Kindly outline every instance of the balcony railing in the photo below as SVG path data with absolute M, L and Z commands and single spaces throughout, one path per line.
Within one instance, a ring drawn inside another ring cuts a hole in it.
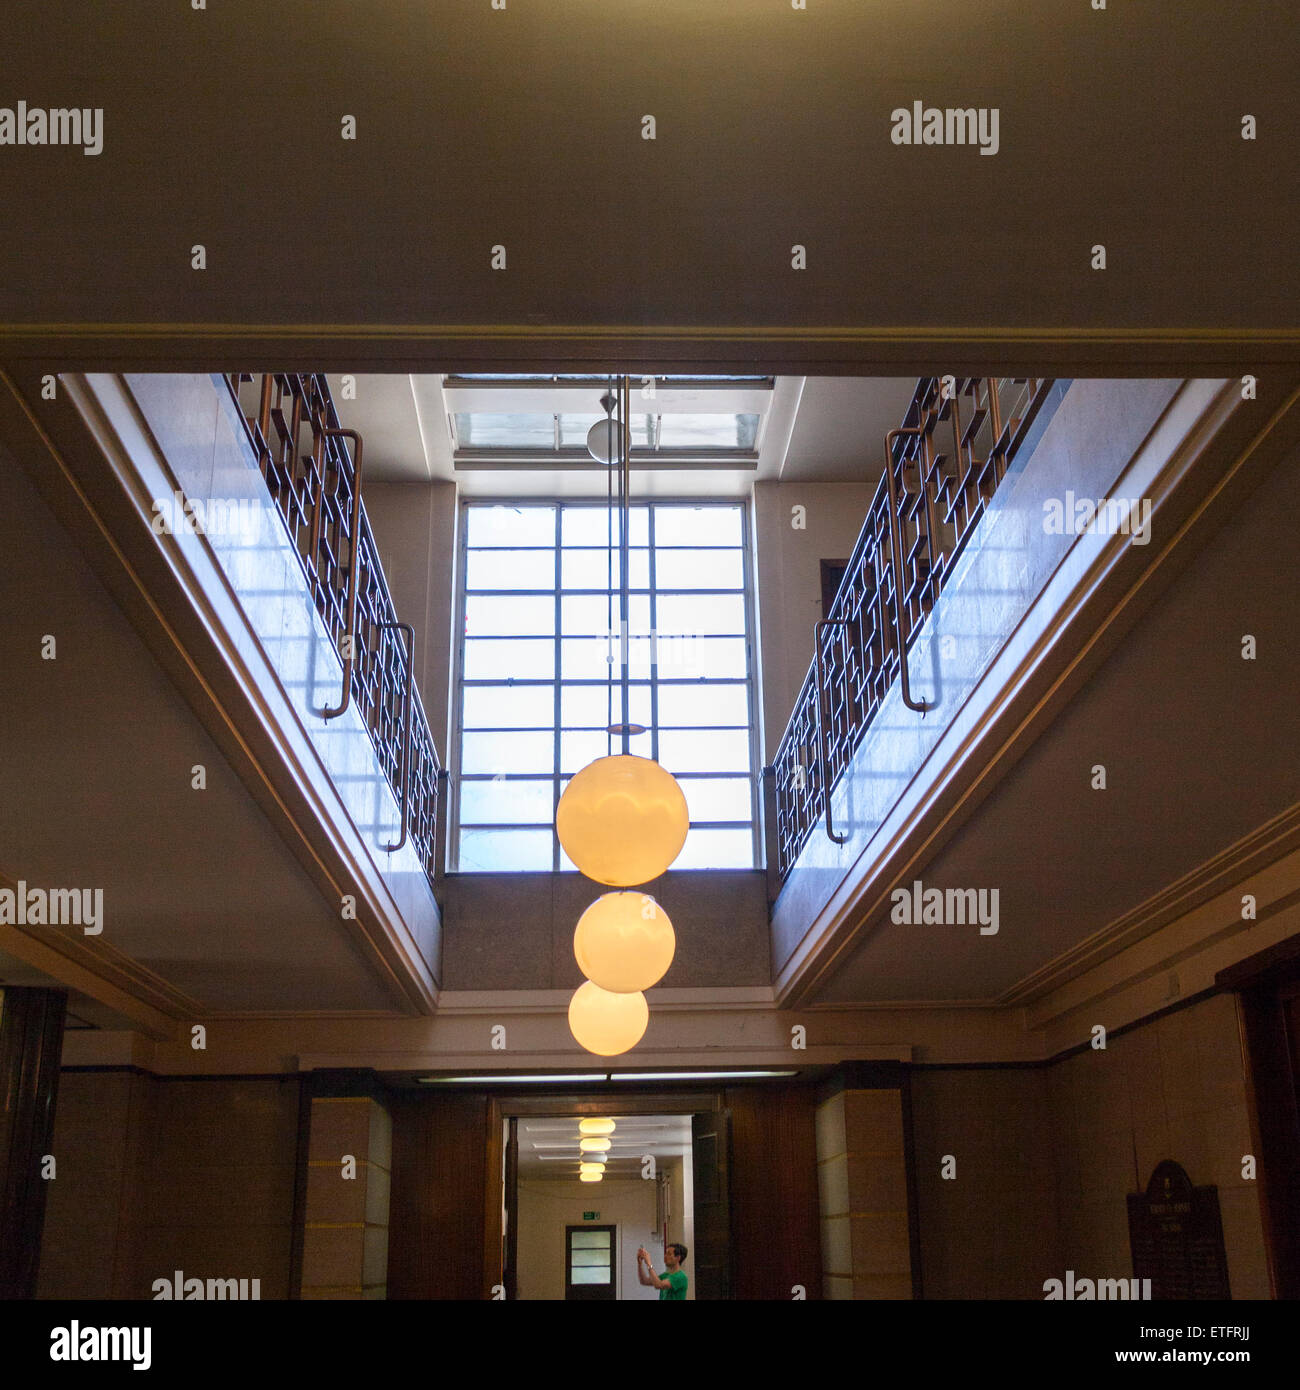
M 350 452 L 323 374 L 231 374 L 226 378 L 264 478 L 301 563 L 315 606 L 332 638 L 350 684 L 350 696 L 368 729 L 380 764 L 401 807 L 406 830 L 430 880 L 435 877 L 436 820 L 440 765 L 429 724 L 414 684 L 410 653 L 403 639 L 359 490 L 357 458 Z M 256 383 L 244 391 L 244 400 L 256 403 L 256 414 L 247 414 L 241 401 L 241 383 Z M 353 561 L 357 564 L 355 594 L 351 589 Z
M 818 821 L 826 815 L 827 831 L 839 843 L 845 838 L 831 831 L 827 800 L 900 672 L 899 651 L 911 646 L 1027 434 L 1051 386 L 1050 379 L 921 378 L 900 430 L 891 432 L 886 467 L 826 621 L 817 625 L 815 654 L 774 761 L 775 847 L 779 876 L 783 881 Z

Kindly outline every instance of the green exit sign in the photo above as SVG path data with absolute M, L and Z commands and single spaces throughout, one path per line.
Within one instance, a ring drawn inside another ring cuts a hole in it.
M 597 1211 L 585 1211 L 583 1214 L 583 1221 L 598 1221 L 600 1217 L 600 1213 Z

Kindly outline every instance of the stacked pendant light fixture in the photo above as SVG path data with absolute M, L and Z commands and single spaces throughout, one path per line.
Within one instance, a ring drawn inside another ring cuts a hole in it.
M 607 1138 L 615 1131 L 616 1123 L 613 1119 L 592 1119 L 581 1120 L 579 1126 L 581 1160 L 579 1166 L 579 1180 L 588 1183 L 602 1181 L 607 1153 L 611 1141 Z M 598 1149 L 587 1144 L 588 1139 L 601 1141 L 603 1148 Z
M 629 580 L 630 381 L 623 376 L 618 399 L 611 390 L 601 399 L 607 417 L 590 431 L 587 444 L 594 458 L 609 466 L 611 530 L 614 510 L 613 477 L 618 475 L 621 721 L 609 723 L 607 733 L 620 736 L 622 751 L 594 761 L 573 776 L 557 806 L 555 825 L 560 844 L 579 871 L 597 883 L 625 891 L 659 877 L 679 856 L 690 824 L 685 798 L 676 780 L 654 760 L 630 753 L 630 738 L 646 729 L 629 721 Z M 658 982 L 671 965 L 676 937 L 667 915 L 649 894 L 616 890 L 597 899 L 581 914 L 574 937 L 575 958 L 587 979 L 571 999 L 568 1015 L 572 1035 L 583 1048 L 597 1055 L 614 1056 L 633 1048 L 644 1034 L 650 1014 L 643 992 Z

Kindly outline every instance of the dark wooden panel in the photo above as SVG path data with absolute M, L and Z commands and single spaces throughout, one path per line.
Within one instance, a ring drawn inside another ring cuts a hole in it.
M 299 1099 L 303 1080 L 298 1076 L 156 1077 L 127 1068 L 93 1069 L 63 1074 L 55 1152 L 59 1155 L 59 1181 L 50 1185 L 50 1215 L 42 1248 L 41 1298 L 152 1299 L 152 1281 L 181 1269 L 186 1275 L 259 1279 L 263 1302 L 295 1296 L 292 1272 L 296 1173 L 307 1169 L 298 1151 Z
M 821 1298 L 822 1286 L 814 1092 L 811 1086 L 754 1087 L 728 1088 L 725 1101 L 732 1114 L 731 1180 L 732 1298 L 791 1300 L 794 1286 L 802 1285 L 809 1299 Z
M 518 1228 L 519 1214 L 518 1171 L 518 1118 L 512 1117 L 508 1119 L 509 1135 L 506 1141 L 505 1166 L 505 1212 L 506 1230 L 504 1234 L 503 1266 L 506 1299 L 511 1301 L 517 1299 L 518 1269 Z
M 1274 1299 L 1300 1300 L 1300 936 L 1294 936 L 1233 965 L 1216 976 L 1216 985 L 1236 990 L 1246 1057 L 1254 1146 L 1258 1164 L 1258 1183 L 1266 1254 Z
M 724 1300 L 732 1297 L 732 1253 L 730 1237 L 730 1113 L 724 1109 L 694 1114 L 692 1120 L 693 1210 L 694 1232 L 694 1275 L 696 1300 Z
M 484 1286 L 485 1213 L 488 1195 L 485 1153 L 489 1146 L 489 1098 L 480 1094 L 446 1094 L 434 1096 L 395 1097 L 391 1104 L 393 1136 L 389 1239 L 388 1299 L 481 1299 L 488 1293 Z
M 1272 983 L 1241 991 L 1240 1002 L 1250 1074 L 1250 1089 L 1256 1133 L 1261 1213 L 1274 1298 L 1288 1300 L 1300 1299 L 1300 1044 L 1294 1034 L 1300 1030 L 1300 1002 L 1290 996 L 1297 983 L 1293 980 L 1282 986 Z
M 4 990 L 0 1022 L 0 1299 L 26 1299 L 35 1298 L 48 1180 L 41 1175 L 43 1155 L 51 1153 L 67 993 L 59 989 L 10 988 Z

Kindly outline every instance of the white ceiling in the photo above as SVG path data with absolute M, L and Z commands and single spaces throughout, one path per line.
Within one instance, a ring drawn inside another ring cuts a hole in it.
M 131 957 L 208 1011 L 394 1011 L 399 1007 L 347 939 L 336 908 L 324 899 L 17 464 L 0 453 L 0 599 L 6 618 L 0 703 L 6 755 L 0 761 L 0 874 L 35 885 L 103 889 L 103 932 L 95 941 Z M 38 972 L 0 956 L 0 983 L 52 984 Z M 39 657 L 44 634 L 56 637 L 55 660 Z M 206 790 L 191 788 L 191 767 L 206 768 Z
M 1300 684 L 1300 644 L 1295 641 L 1300 580 L 1300 450 L 1279 466 L 1149 610 L 1100 669 L 960 831 L 923 870 L 926 887 L 998 887 L 1000 923 L 996 936 L 961 928 L 918 929 L 880 920 L 817 997 L 823 1003 L 994 999 L 1043 965 L 1095 934 L 1288 808 L 1300 799 L 1300 723 L 1295 706 Z M 1100 761 L 1111 771 L 1105 795 L 1092 790 L 1087 771 Z M 1244 633 L 1257 637 L 1259 659 L 1240 659 Z
M 781 481 L 849 481 L 873 483 L 881 476 L 886 432 L 901 425 L 916 385 L 916 378 L 805 377 L 798 410 L 795 414 L 787 458 L 779 475 Z
M 767 404 L 756 464 L 722 469 L 651 469 L 634 466 L 633 485 L 637 496 L 746 496 L 755 481 L 874 481 L 880 474 L 885 432 L 901 423 L 915 386 L 915 378 L 823 378 L 777 377 L 772 391 L 743 393 Z M 366 477 L 379 483 L 457 481 L 465 496 L 604 496 L 607 484 L 604 469 L 547 469 L 533 465 L 495 469 L 457 467 L 454 462 L 448 414 L 464 407 L 469 391 L 445 387 L 442 375 L 332 375 L 328 379 L 343 424 L 358 430 L 364 439 Z M 507 411 L 536 405 L 536 398 L 514 387 L 472 389 L 476 407 Z M 707 393 L 684 390 L 675 403 L 660 398 L 660 409 L 697 410 Z

